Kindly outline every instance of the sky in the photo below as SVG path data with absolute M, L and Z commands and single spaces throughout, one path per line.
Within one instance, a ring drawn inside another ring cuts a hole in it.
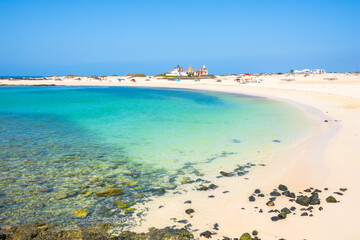
M 0 0 L 0 76 L 35 76 L 75 74 L 82 75 L 106 75 L 134 73 L 156 74 L 170 71 L 176 64 L 186 68 L 190 65 L 197 69 L 206 64 L 210 74 L 255 73 L 288 72 L 292 69 L 323 68 L 329 72 L 351 72 L 360 71 L 360 0 L 289 0 L 285 1 L 279 0 L 191 0 L 174 1 L 170 0 L 57 0 Z

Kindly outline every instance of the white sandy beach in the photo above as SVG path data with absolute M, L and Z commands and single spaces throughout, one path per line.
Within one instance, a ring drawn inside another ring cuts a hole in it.
M 135 78 L 137 83 L 132 83 L 129 78 L 122 82 L 117 81 L 117 77 L 108 77 L 102 81 L 86 79 L 78 80 L 61 78 L 62 81 L 50 80 L 28 81 L 0 80 L 0 84 L 19 85 L 30 85 L 47 84 L 81 86 L 136 86 L 182 88 L 263 96 L 295 104 L 315 118 L 320 127 L 308 138 L 304 139 L 293 148 L 264 167 L 254 167 L 247 176 L 248 180 L 241 177 L 211 179 L 219 188 L 209 191 L 192 191 L 179 195 L 165 194 L 149 204 L 149 211 L 141 225 L 134 230 L 145 231 L 150 227 L 183 226 L 185 224 L 175 223 L 169 218 L 185 219 L 192 224 L 192 229 L 200 229 L 193 234 L 198 238 L 200 233 L 207 230 L 218 232 L 211 239 L 220 239 L 224 236 L 233 238 L 240 237 L 242 233 L 258 230 L 260 239 L 360 239 L 360 190 L 358 186 L 360 179 L 360 74 L 332 74 L 312 74 L 306 77 L 302 74 L 294 75 L 267 75 L 256 77 L 263 79 L 262 83 L 239 84 L 233 81 L 237 77 L 217 77 L 223 81 L 218 83 L 213 79 L 203 79 L 199 82 L 184 79 L 179 82 L 153 78 L 148 81 L 143 78 Z M 312 187 L 323 190 L 320 194 L 322 211 L 318 210 L 318 205 L 314 206 L 313 217 L 301 217 L 300 205 L 290 202 L 283 196 L 276 200 L 274 208 L 265 205 L 269 198 L 268 194 L 280 184 L 284 184 L 297 194 L 307 188 Z M 296 206 L 296 215 L 289 215 L 286 219 L 274 222 L 270 218 L 278 214 L 267 212 L 278 208 Z M 249 202 L 248 198 L 257 187 L 265 194 L 264 198 L 256 198 L 256 202 Z M 341 202 L 331 204 L 324 201 L 331 194 Z M 192 207 L 195 211 L 191 219 L 184 211 Z M 348 188 L 342 197 L 332 192 L 339 192 L 339 188 Z M 212 230 L 215 223 L 219 225 L 219 231 Z M 187 200 L 191 200 L 192 204 L 183 204 Z M 258 213 L 261 208 L 264 213 Z M 210 199 L 208 195 L 215 195 Z

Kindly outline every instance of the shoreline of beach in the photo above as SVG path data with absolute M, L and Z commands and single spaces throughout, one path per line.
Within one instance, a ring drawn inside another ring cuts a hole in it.
M 178 82 L 152 79 L 148 81 L 143 78 L 136 78 L 136 83 L 128 81 L 122 82 L 114 81 L 113 77 L 105 81 L 50 80 L 32 81 L 18 81 L 0 80 L 0 84 L 15 85 L 35 85 L 86 86 L 128 86 L 178 88 L 252 95 L 260 96 L 310 107 L 306 111 L 315 117 L 319 117 L 319 110 L 323 115 L 318 120 L 320 128 L 309 138 L 299 143 L 291 150 L 264 167 L 256 167 L 247 175 L 248 181 L 241 177 L 221 178 L 216 184 L 220 188 L 205 192 L 193 191 L 177 196 L 165 196 L 151 203 L 149 212 L 142 224 L 134 230 L 143 231 L 150 227 L 156 227 L 160 228 L 173 225 L 169 218 L 185 219 L 192 224 L 192 229 L 200 229 L 193 234 L 197 237 L 205 230 L 215 231 L 212 228 L 215 223 L 219 225 L 218 235 L 212 237 L 221 240 L 222 236 L 233 237 L 239 237 L 243 232 L 259 231 L 260 238 L 267 239 L 278 239 L 282 237 L 286 239 L 351 239 L 360 238 L 360 233 L 357 229 L 357 224 L 360 220 L 359 212 L 360 191 L 356 184 L 360 179 L 360 151 L 358 147 L 360 132 L 360 127 L 356 119 L 360 119 L 360 75 L 327 74 L 327 78 L 338 78 L 334 81 L 323 81 L 302 76 L 263 76 L 263 83 L 241 85 L 234 82 L 232 78 L 223 77 L 221 82 L 217 82 L 213 79 L 203 80 L 196 82 L 186 80 Z M 269 197 L 260 198 L 256 197 L 256 202 L 249 202 L 248 197 L 258 188 L 267 195 L 280 184 L 285 184 L 289 189 L 297 194 L 307 188 L 312 187 L 322 190 L 321 197 L 323 211 L 314 211 L 314 217 L 302 217 L 298 214 L 279 221 L 274 222 L 269 218 L 275 214 L 267 212 L 277 206 L 295 206 L 300 210 L 300 206 L 290 202 L 284 197 L 280 197 L 273 208 L 266 206 Z M 327 204 L 324 199 L 329 195 L 333 195 L 341 202 L 334 204 Z M 348 188 L 342 197 L 334 194 L 340 188 Z M 195 210 L 192 218 L 184 211 L 190 207 Z M 188 200 L 192 200 L 191 206 L 183 203 Z M 283 81 L 284 78 L 296 80 Z M 263 209 L 263 213 L 258 213 L 259 209 Z M 211 194 L 215 198 L 208 198 Z M 323 190 L 329 188 L 328 192 Z

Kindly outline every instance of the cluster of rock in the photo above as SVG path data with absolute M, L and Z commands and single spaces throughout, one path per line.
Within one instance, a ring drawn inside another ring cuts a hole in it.
M 275 202 L 277 198 L 283 196 L 288 197 L 290 202 L 296 203 L 304 207 L 300 209 L 301 213 L 300 216 L 308 216 L 312 217 L 313 215 L 314 205 L 321 205 L 321 200 L 318 194 L 324 192 L 320 189 L 309 188 L 304 190 L 304 192 L 310 195 L 305 195 L 301 191 L 297 197 L 295 193 L 288 190 L 287 186 L 280 184 L 277 189 L 274 189 L 269 195 L 271 196 L 265 204 L 270 207 L 275 207 Z M 271 218 L 272 221 L 276 221 L 279 220 L 284 219 L 291 213 L 295 214 L 296 207 L 293 206 L 289 208 L 285 207 L 280 210 L 275 209 L 267 212 L 274 213 L 278 213 L 278 215 Z M 249 198 L 249 202 L 255 202 L 257 197 L 262 198 L 266 196 L 262 193 L 261 193 L 260 189 L 256 189 L 253 194 Z M 337 203 L 338 201 L 334 196 L 330 195 L 325 199 L 327 203 Z M 340 188 L 340 192 L 335 192 L 333 193 L 341 196 L 347 189 L 345 188 Z M 317 210 L 322 211 L 324 208 L 320 206 Z M 324 191 L 328 191 L 328 188 L 324 188 Z M 260 214 L 264 210 L 260 209 Z
M 261 240 L 258 236 L 258 232 L 259 231 L 256 230 L 252 231 L 252 234 L 247 233 L 243 233 L 239 238 L 233 238 L 233 240 Z M 200 237 L 211 238 L 212 238 L 213 234 L 214 235 L 216 234 L 210 231 L 206 231 L 202 233 L 201 232 Z M 226 237 L 224 235 L 223 240 L 232 240 L 232 238 Z
M 112 226 L 108 224 L 97 225 L 79 230 L 65 231 L 59 231 L 55 230 L 55 226 L 44 223 L 38 223 L 34 224 L 30 224 L 21 226 L 3 226 L 0 230 L 0 240 L 11 240 L 15 239 L 28 240 L 56 240 L 61 239 L 65 240 L 72 239 L 107 240 L 105 239 L 118 240 L 129 240 L 152 239 L 168 239 L 185 240 L 194 239 L 194 236 L 188 231 L 184 229 L 178 229 L 168 228 L 160 229 L 152 228 L 146 233 L 136 233 L 128 231 L 123 232 L 118 236 L 114 236 L 110 234 Z

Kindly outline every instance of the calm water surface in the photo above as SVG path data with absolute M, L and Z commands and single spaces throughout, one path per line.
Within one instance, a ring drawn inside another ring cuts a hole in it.
M 185 90 L 115 87 L 0 87 L 0 224 L 16 224 L 40 221 L 50 221 L 65 225 L 82 226 L 104 222 L 121 222 L 132 216 L 132 209 L 123 210 L 127 207 L 136 208 L 136 204 L 153 195 L 160 194 L 158 188 L 175 189 L 185 177 L 193 179 L 216 175 L 221 170 L 232 170 L 236 164 L 243 164 L 247 162 L 262 163 L 268 161 L 271 157 L 307 136 L 312 128 L 311 121 L 298 110 L 289 105 L 262 98 Z M 102 198 L 96 197 L 95 192 L 111 187 L 119 187 L 124 189 L 124 195 Z M 89 209 L 89 214 L 85 220 L 76 218 L 71 214 L 78 208 Z M 124 205 L 113 203 L 120 200 Z

